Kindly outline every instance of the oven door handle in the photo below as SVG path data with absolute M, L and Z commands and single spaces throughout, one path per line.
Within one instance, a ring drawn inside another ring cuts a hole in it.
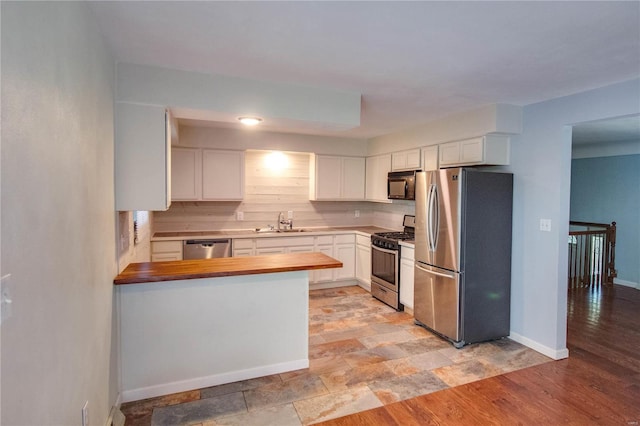
M 373 249 L 386 253 L 394 255 L 397 255 L 397 250 L 393 250 L 385 249 L 372 245 L 372 249 Z

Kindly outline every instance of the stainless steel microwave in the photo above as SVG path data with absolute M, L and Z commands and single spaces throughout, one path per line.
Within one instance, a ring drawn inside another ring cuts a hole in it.
M 415 200 L 415 177 L 416 171 L 403 171 L 401 172 L 389 172 L 388 175 L 388 186 L 387 184 L 388 199 Z

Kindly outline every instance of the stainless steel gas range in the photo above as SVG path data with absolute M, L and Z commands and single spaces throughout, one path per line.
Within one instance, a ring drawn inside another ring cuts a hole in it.
M 404 228 L 404 232 L 394 232 L 376 233 L 371 236 L 371 263 L 372 267 L 371 280 L 371 292 L 372 296 L 394 308 L 399 311 L 404 310 L 404 306 L 400 303 L 399 297 L 400 291 L 400 253 L 401 247 L 399 243 L 404 240 L 414 240 L 415 224 L 415 216 L 405 215 L 403 223 Z

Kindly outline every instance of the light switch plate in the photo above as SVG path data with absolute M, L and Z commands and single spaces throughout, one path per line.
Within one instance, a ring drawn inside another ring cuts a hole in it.
M 239 221 L 243 221 L 244 219 L 244 212 L 240 211 L 237 211 L 236 214 L 236 220 Z
M 286 218 L 290 219 L 293 219 L 293 211 L 288 211 L 288 217 Z
M 551 219 L 540 219 L 540 229 L 541 231 L 550 232 L 551 230 Z

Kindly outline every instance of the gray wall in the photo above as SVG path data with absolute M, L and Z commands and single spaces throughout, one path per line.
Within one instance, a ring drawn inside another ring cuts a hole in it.
M 618 272 L 617 281 L 622 280 L 628 285 L 638 287 L 640 278 L 640 155 L 621 156 L 573 159 L 571 170 L 571 210 L 570 217 L 572 221 L 606 223 L 617 222 L 616 267 Z
M 2 274 L 10 274 L 14 314 L 2 323 L 1 370 L 2 404 L 1 423 L 7 425 L 81 424 L 81 407 L 89 400 L 89 424 L 104 424 L 117 395 L 117 364 L 112 339 L 113 305 L 113 279 L 116 269 L 113 157 L 113 109 L 115 65 L 97 30 L 98 26 L 85 2 L 2 2 L 2 123 L 1 180 L 2 184 L 1 259 Z

